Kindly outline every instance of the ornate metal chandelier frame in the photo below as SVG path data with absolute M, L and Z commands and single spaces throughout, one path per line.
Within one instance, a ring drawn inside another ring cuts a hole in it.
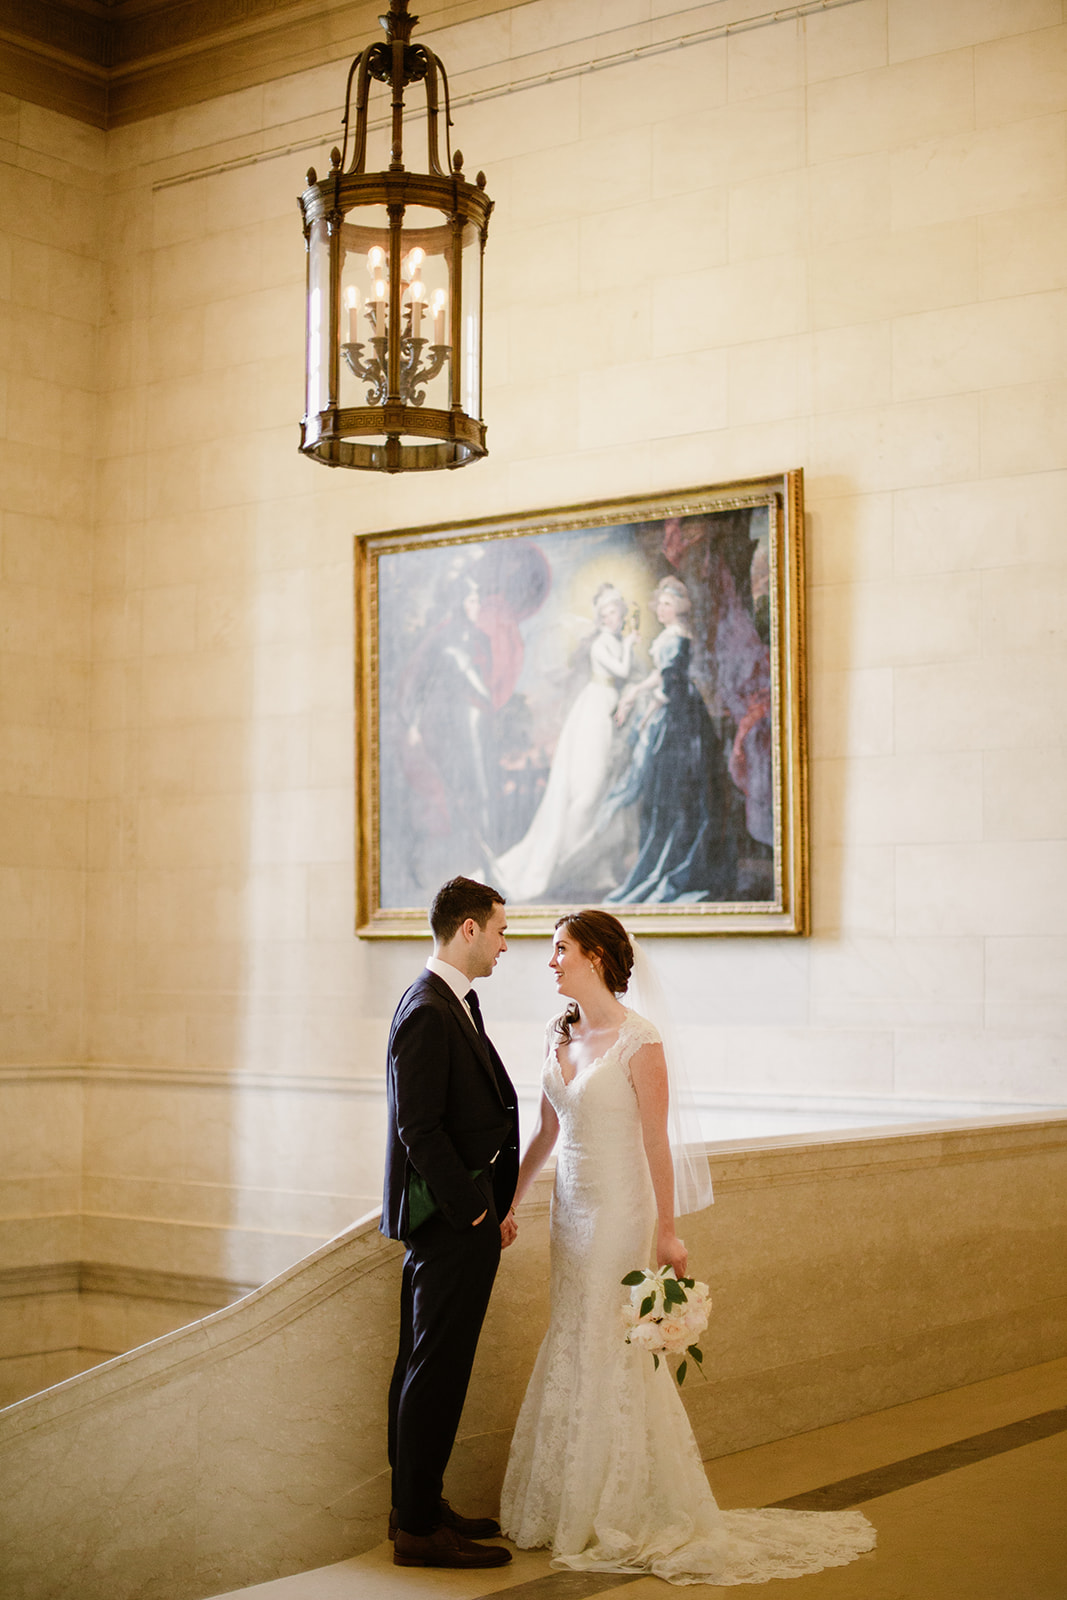
M 390 472 L 459 467 L 486 455 L 485 425 L 481 418 L 482 259 L 492 208 L 483 171 L 472 185 L 463 175 L 463 154 L 451 151 L 447 74 L 439 56 L 409 39 L 417 18 L 407 14 L 407 0 L 394 0 L 389 13 L 379 19 L 387 37 L 368 46 L 351 63 L 346 87 L 343 149 L 332 149 L 330 173 L 320 181 L 312 167 L 299 200 L 308 255 L 307 401 L 299 450 L 326 465 Z M 426 86 L 427 172 L 406 171 L 403 159 L 404 90 L 419 81 Z M 372 79 L 391 90 L 391 159 L 385 172 L 366 172 L 369 102 Z M 346 329 L 341 286 L 347 257 L 366 254 L 377 295 L 361 313 L 350 304 Z M 437 290 L 433 309 L 422 304 L 421 267 L 431 261 L 448 285 Z M 362 405 L 341 405 L 343 369 L 367 385 Z M 447 372 L 447 404 L 426 404 L 429 384 Z M 441 164 L 438 141 L 443 86 L 446 165 Z M 355 116 L 351 165 L 345 170 L 355 83 Z M 377 207 L 378 223 L 351 216 L 366 207 Z M 441 222 L 425 226 L 426 211 L 441 213 Z M 422 332 L 423 317 L 433 321 L 432 338 Z M 413 207 L 422 220 L 404 225 Z M 360 315 L 369 323 L 361 338 Z

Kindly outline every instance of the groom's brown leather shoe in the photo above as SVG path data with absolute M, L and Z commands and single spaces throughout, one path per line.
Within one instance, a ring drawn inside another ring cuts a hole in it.
M 511 1561 L 511 1552 L 501 1546 L 477 1544 L 443 1523 L 429 1535 L 412 1535 L 398 1528 L 395 1536 L 393 1562 L 399 1566 L 466 1568 L 485 1568 L 501 1566 Z
M 500 1523 L 495 1519 L 486 1517 L 480 1518 L 466 1518 L 454 1510 L 447 1500 L 441 1499 L 439 1508 L 440 1522 L 465 1538 L 477 1540 L 498 1537 L 501 1533 Z M 399 1525 L 398 1512 L 394 1507 L 389 1514 L 389 1538 L 394 1541 Z

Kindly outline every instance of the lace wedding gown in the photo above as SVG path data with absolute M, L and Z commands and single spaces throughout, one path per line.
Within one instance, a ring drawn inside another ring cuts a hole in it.
M 551 1227 L 551 1318 L 516 1426 L 502 1496 L 501 1522 L 505 1535 L 522 1548 L 551 1546 L 554 1566 L 582 1570 L 653 1573 L 672 1582 L 733 1585 L 794 1576 L 846 1563 L 875 1545 L 874 1529 L 859 1511 L 828 1513 L 775 1510 L 720 1511 L 711 1493 L 686 1414 L 668 1365 L 625 1343 L 620 1307 L 628 1296 L 620 1279 L 647 1261 L 656 1213 L 629 1063 L 638 1047 L 660 1039 L 651 1023 L 629 1010 L 616 1040 L 604 1055 L 566 1084 L 555 1049 L 550 1047 L 541 1081 L 560 1123 Z

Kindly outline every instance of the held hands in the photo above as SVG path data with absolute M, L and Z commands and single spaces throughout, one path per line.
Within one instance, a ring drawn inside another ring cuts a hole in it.
M 673 1267 L 676 1277 L 680 1279 L 687 1276 L 688 1254 L 683 1241 L 671 1230 L 659 1232 L 657 1240 L 657 1266 L 662 1267 L 668 1266 Z
M 501 1239 L 501 1248 L 506 1248 L 516 1240 L 518 1230 L 513 1208 L 512 1207 L 500 1225 Z M 477 1227 L 484 1221 L 488 1213 L 485 1211 L 472 1223 L 472 1227 Z
M 616 708 L 613 719 L 616 725 L 621 727 L 627 719 L 636 701 L 637 688 L 632 686 L 621 695 Z

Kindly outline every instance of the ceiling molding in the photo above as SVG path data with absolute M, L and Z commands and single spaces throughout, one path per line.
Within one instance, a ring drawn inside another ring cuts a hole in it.
M 0 28 L 0 93 L 58 112 L 73 119 L 101 129 L 107 128 L 107 71 L 70 63 L 55 53 L 14 42 L 8 31 Z
M 108 66 L 108 49 L 112 25 L 105 4 L 72 5 L 65 0 L 0 0 L 0 32 L 6 38 L 16 39 L 26 48 L 38 47 L 43 54 L 57 53 L 73 61 L 102 68 Z
M 0 92 L 44 106 L 102 129 L 120 126 L 350 57 L 380 35 L 378 19 L 383 0 L 0 0 Z M 424 32 L 508 9 L 514 0 L 425 0 L 419 7 Z

